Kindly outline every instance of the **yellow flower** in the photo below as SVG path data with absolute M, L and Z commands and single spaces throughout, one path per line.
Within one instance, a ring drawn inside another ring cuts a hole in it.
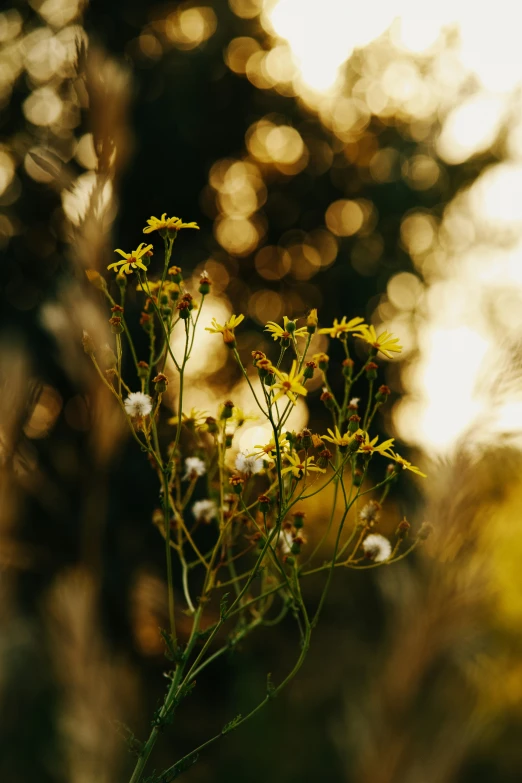
M 159 290 L 161 284 L 161 280 L 155 281 L 147 280 L 147 284 L 143 285 L 139 282 L 136 287 L 136 290 L 141 292 L 142 291 L 148 293 L 154 293 Z
M 211 327 L 205 327 L 205 330 L 210 332 L 214 334 L 223 333 L 228 330 L 228 331 L 232 331 L 243 321 L 245 316 L 243 314 L 237 315 L 237 316 L 233 314 L 223 326 L 218 324 L 215 318 L 213 318 L 211 323 Z
M 145 246 L 145 243 L 140 243 L 139 247 L 131 253 L 126 253 L 120 249 L 116 249 L 115 252 L 120 254 L 123 258 L 111 264 L 106 268 L 111 269 L 116 269 L 119 273 L 123 272 L 128 275 L 138 267 L 144 271 L 147 271 L 147 267 L 143 263 L 141 259 L 154 247 L 150 244 Z
M 208 412 L 194 408 L 192 408 L 188 414 L 182 412 L 182 423 L 190 427 L 192 426 L 196 429 L 203 429 L 206 425 L 206 420 L 208 416 Z M 176 426 L 179 420 L 177 414 L 169 419 L 167 423 Z
M 385 456 L 387 456 L 394 460 L 397 464 L 401 465 L 403 469 L 408 470 L 422 477 L 426 478 L 427 476 L 418 468 L 398 454 L 390 450 Z
M 250 456 L 264 456 L 273 459 L 276 453 L 276 444 L 274 438 L 270 442 L 264 445 L 259 444 L 255 445 L 255 448 L 260 450 L 255 452 Z M 287 452 L 289 449 L 288 437 L 284 434 L 278 438 L 280 453 Z
M 338 319 L 334 319 L 333 327 L 323 328 L 318 330 L 318 334 L 329 334 L 331 338 L 336 338 L 343 334 L 348 334 L 364 327 L 360 325 L 366 326 L 364 324 L 364 319 L 360 317 L 356 317 L 347 322 L 345 315 L 342 319 L 339 323 Z
M 360 328 L 360 333 L 355 335 L 377 350 L 381 351 L 386 357 L 391 358 L 390 352 L 395 353 L 401 353 L 402 347 L 399 343 L 399 338 L 394 337 L 391 333 L 384 331 L 378 336 L 373 325 L 369 326 L 364 324 Z
M 321 436 L 322 439 L 330 442 L 340 447 L 346 447 L 350 445 L 354 438 L 356 434 L 361 432 L 359 429 L 358 433 L 354 433 L 346 432 L 345 435 L 341 435 L 340 431 L 336 425 L 335 427 L 335 432 L 329 428 L 328 430 L 329 436 L 325 435 Z
M 282 397 L 286 395 L 295 406 L 297 402 L 296 394 L 307 395 L 308 391 L 302 384 L 303 374 L 297 372 L 297 361 L 294 359 L 291 369 L 289 373 L 282 372 L 275 367 L 273 370 L 279 380 L 273 385 L 273 389 L 281 389 L 272 402 L 275 402 Z
M 314 332 L 318 324 L 317 308 L 312 308 L 307 317 L 307 330 L 310 334 Z
M 247 414 L 239 407 L 235 406 L 230 421 L 236 425 L 237 427 L 241 427 L 245 422 L 250 421 L 256 421 L 259 417 L 255 414 Z
M 384 456 L 388 456 L 388 451 L 394 443 L 394 439 L 389 439 L 376 446 L 378 439 L 377 435 L 371 442 L 367 432 L 361 432 L 364 439 L 360 444 L 358 451 L 359 453 L 370 454 L 377 452 Z
M 147 220 L 148 225 L 143 229 L 143 233 L 150 233 L 157 230 L 165 229 L 178 231 L 183 228 L 189 228 L 200 229 L 196 222 L 187 223 L 183 223 L 181 219 L 177 217 L 167 217 L 166 213 L 163 213 L 160 219 L 153 216 Z
M 284 323 L 283 327 L 272 321 L 267 322 L 265 330 L 270 332 L 274 340 L 285 338 L 290 339 L 292 335 L 292 332 L 295 337 L 304 337 L 307 335 L 307 331 L 306 327 L 295 328 L 295 322 L 290 320 L 287 316 L 282 317 Z M 293 332 L 287 329 L 289 322 L 293 324 Z
M 281 471 L 281 475 L 291 472 L 294 477 L 298 479 L 301 479 L 305 473 L 314 472 L 325 472 L 325 469 L 323 469 L 314 464 L 314 457 L 312 456 L 303 460 L 296 454 L 288 453 L 285 458 L 291 464 Z

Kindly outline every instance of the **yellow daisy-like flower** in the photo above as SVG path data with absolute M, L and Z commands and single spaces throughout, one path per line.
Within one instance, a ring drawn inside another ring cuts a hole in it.
M 276 450 L 276 444 L 274 438 L 270 442 L 264 445 L 258 444 L 253 448 L 260 450 L 253 453 L 251 456 L 263 456 L 271 459 L 275 458 Z M 287 436 L 283 434 L 278 439 L 279 448 L 281 453 L 289 451 L 289 445 Z
M 114 269 L 121 273 L 129 274 L 139 268 L 147 272 L 147 268 L 143 263 L 141 259 L 154 247 L 150 244 L 140 243 L 139 247 L 131 253 L 126 253 L 120 249 L 116 249 L 114 252 L 119 253 L 123 258 L 107 266 L 108 270 Z
M 255 414 L 246 414 L 240 407 L 234 406 L 233 414 L 229 421 L 236 425 L 237 427 L 241 427 L 245 422 L 250 421 L 255 421 L 260 418 Z
M 287 316 L 283 316 L 283 327 L 272 321 L 267 322 L 265 329 L 265 331 L 269 331 L 275 341 L 284 338 L 291 339 L 292 333 L 287 328 L 290 321 L 295 325 L 295 322 L 291 321 Z M 301 327 L 299 328 L 294 328 L 293 333 L 295 337 L 307 337 L 307 327 Z
M 297 368 L 297 361 L 294 359 L 291 369 L 289 373 L 282 372 L 275 367 L 273 370 L 279 380 L 271 388 L 280 390 L 273 400 L 275 402 L 284 396 L 288 397 L 295 406 L 297 402 L 296 394 L 307 395 L 308 391 L 302 384 L 303 377 L 303 373 L 298 373 Z
M 403 469 L 408 470 L 426 479 L 427 475 L 421 472 L 419 468 L 415 466 L 404 458 L 391 450 L 384 455 L 387 456 L 394 460 L 397 464 L 401 465 Z
M 154 231 L 165 229 L 178 231 L 184 228 L 200 229 L 196 222 L 183 223 L 181 219 L 177 217 L 167 217 L 167 213 L 163 213 L 160 219 L 153 216 L 147 220 L 148 225 L 143 229 L 143 233 L 151 233 Z
M 200 429 L 206 426 L 206 420 L 208 416 L 208 412 L 194 408 L 192 408 L 188 414 L 182 412 L 182 423 L 190 427 L 192 426 L 196 429 Z M 169 419 L 167 423 L 176 426 L 179 420 L 177 414 Z
M 335 319 L 332 327 L 318 329 L 318 334 L 328 334 L 331 338 L 335 338 L 341 335 L 351 333 L 365 326 L 364 319 L 360 317 L 356 317 L 347 322 L 347 316 L 343 316 L 342 320 L 339 323 L 338 319 Z
M 304 476 L 305 473 L 314 472 L 320 472 L 324 473 L 326 469 L 323 469 L 314 464 L 314 457 L 312 456 L 302 460 L 297 454 L 288 453 L 285 458 L 290 464 L 281 471 L 281 475 L 291 472 L 295 478 L 300 479 Z
M 369 326 L 364 324 L 360 328 L 360 333 L 355 335 L 383 354 L 388 358 L 392 358 L 390 353 L 399 353 L 402 351 L 402 347 L 399 343 L 399 338 L 394 337 L 390 332 L 385 331 L 378 335 L 373 325 Z
M 339 428 L 335 425 L 335 431 L 332 431 L 329 427 L 328 431 L 329 435 L 325 435 L 321 436 L 322 439 L 330 442 L 342 448 L 347 447 L 351 444 L 354 439 L 355 435 L 361 433 L 361 430 L 358 430 L 357 433 L 346 432 L 344 435 L 341 435 Z
M 214 334 L 223 333 L 227 330 L 232 331 L 243 321 L 245 317 L 243 314 L 237 315 L 237 316 L 233 314 L 225 323 L 223 326 L 218 324 L 215 318 L 213 318 L 210 327 L 205 327 L 205 330 L 210 332 Z
M 364 439 L 360 444 L 358 451 L 359 453 L 370 454 L 377 452 L 384 456 L 388 456 L 387 450 L 391 448 L 394 443 L 394 439 L 392 438 L 382 442 L 381 444 L 377 445 L 378 437 L 377 436 L 371 440 L 367 432 L 361 432 Z

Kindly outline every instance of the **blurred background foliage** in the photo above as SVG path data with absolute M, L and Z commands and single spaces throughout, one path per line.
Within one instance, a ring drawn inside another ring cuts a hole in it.
M 360 783 L 433 783 L 520 780 L 522 586 L 520 576 L 520 434 L 522 423 L 519 383 L 522 280 L 522 127 L 518 91 L 522 74 L 513 4 L 499 4 L 495 23 L 457 2 L 416 14 L 408 4 L 248 0 L 172 3 L 36 0 L 12 4 L 0 14 L 0 233 L 2 272 L 0 586 L 0 779 L 14 783 L 84 783 L 125 780 L 130 764 L 118 720 L 142 736 L 164 688 L 165 659 L 157 628 L 166 624 L 162 547 L 150 519 L 158 497 L 153 474 L 124 437 L 122 423 L 94 377 L 80 346 L 84 327 L 101 343 L 109 341 L 106 313 L 83 271 L 106 268 L 116 247 L 136 247 L 147 217 L 167 211 L 202 227 L 181 237 L 174 252 L 189 281 L 206 268 L 214 282 L 206 319 L 244 311 L 249 317 L 238 337 L 241 354 L 271 347 L 262 325 L 318 307 L 323 326 L 342 314 L 363 316 L 398 333 L 406 351 L 384 369 L 394 397 L 382 423 L 431 464 L 422 502 L 417 488 L 399 484 L 381 527 L 387 533 L 403 514 L 433 522 L 436 532 L 422 554 L 388 571 L 338 574 L 306 666 L 287 692 L 240 732 L 207 753 L 186 780 L 356 781 Z M 174 729 L 163 737 L 153 764 L 163 769 L 257 699 L 270 670 L 275 678 L 288 667 L 298 642 L 290 621 L 251 640 L 200 680 Z M 225 350 L 203 337 L 190 376 L 190 404 L 212 412 L 226 394 L 244 408 L 249 398 Z M 320 432 L 326 423 L 317 387 L 292 421 Z M 263 441 L 255 422 L 241 436 L 242 449 Z M 312 537 L 324 523 L 317 507 Z M 315 600 L 319 583 L 309 583 L 308 598 Z M 327 340 L 317 338 L 315 350 L 327 350 Z

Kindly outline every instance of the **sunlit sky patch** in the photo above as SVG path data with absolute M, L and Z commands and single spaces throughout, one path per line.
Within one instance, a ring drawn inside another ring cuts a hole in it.
M 429 285 L 427 291 L 402 273 L 392 280 L 376 314 L 391 328 L 413 330 L 418 340 L 421 357 L 404 370 L 405 397 L 395 410 L 394 422 L 401 438 L 439 453 L 450 451 L 465 433 L 478 432 L 487 413 L 490 430 L 515 435 L 522 430 L 521 404 L 514 389 L 496 398 L 494 381 L 485 390 L 481 381 L 488 366 L 491 378 L 505 371 L 507 346 L 515 344 L 521 337 L 522 272 L 522 111 L 517 92 L 522 82 L 522 51 L 519 34 L 522 18 L 522 7 L 511 0 L 503 0 L 493 7 L 464 0 L 444 0 L 431 5 L 405 0 L 374 0 L 361 5 L 345 0 L 324 0 L 320 5 L 310 0 L 265 0 L 261 21 L 278 46 L 288 45 L 295 68 L 291 88 L 342 139 L 347 140 L 365 112 L 411 118 L 413 135 L 427 133 L 437 155 L 448 164 L 459 164 L 497 144 L 499 161 L 486 168 L 470 189 L 459 192 L 438 223 L 422 212 L 404 217 L 401 237 L 416 267 Z M 343 81 L 343 65 L 357 48 L 372 45 L 373 63 L 350 90 Z M 413 187 L 422 188 L 435 159 L 427 157 L 423 168 L 410 162 L 403 172 Z M 376 180 L 385 182 L 394 163 L 385 150 L 379 150 L 369 169 Z M 335 233 L 347 235 L 333 204 L 325 219 L 342 227 Z M 508 131 L 499 147 L 499 134 L 504 127 Z M 434 122 L 440 122 L 440 132 L 434 137 Z

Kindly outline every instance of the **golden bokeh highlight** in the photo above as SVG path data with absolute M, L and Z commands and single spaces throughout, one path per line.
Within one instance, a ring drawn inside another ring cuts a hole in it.
M 235 74 L 246 74 L 248 61 L 255 54 L 261 51 L 261 46 L 257 40 L 251 37 L 243 37 L 236 37 L 231 41 L 225 51 L 224 58 L 227 65 Z
M 191 50 L 201 45 L 213 35 L 217 27 L 217 18 L 213 9 L 209 6 L 188 6 L 184 4 L 165 19 L 163 30 L 166 38 L 178 48 L 182 50 Z
M 216 222 L 214 228 L 214 233 L 217 240 L 222 247 L 233 256 L 246 256 L 253 252 L 258 245 L 262 235 L 259 224 L 250 219 L 230 216 L 220 217 Z
M 342 237 L 355 235 L 363 227 L 364 221 L 364 212 L 361 206 L 356 200 L 341 199 L 332 203 L 328 208 L 325 215 L 325 222 L 327 227 L 334 235 Z
M 263 163 L 272 165 L 284 174 L 294 175 L 306 167 L 308 160 L 308 151 L 299 132 L 293 127 L 286 125 L 277 125 L 266 118 L 252 125 L 247 132 L 246 137 L 247 148 L 252 156 L 257 160 Z
M 289 273 L 292 267 L 292 258 L 289 252 L 284 248 L 271 245 L 267 245 L 258 251 L 255 257 L 255 266 L 258 273 L 261 277 L 267 280 L 279 280 Z
M 253 19 L 261 13 L 264 4 L 264 0 L 228 0 L 228 3 L 232 11 L 239 17 L 243 19 Z
M 286 311 L 285 303 L 282 296 L 275 291 L 265 289 L 261 289 L 252 294 L 248 302 L 248 311 L 250 316 L 260 324 L 265 325 L 267 321 L 271 320 L 276 322 L 281 320 Z

